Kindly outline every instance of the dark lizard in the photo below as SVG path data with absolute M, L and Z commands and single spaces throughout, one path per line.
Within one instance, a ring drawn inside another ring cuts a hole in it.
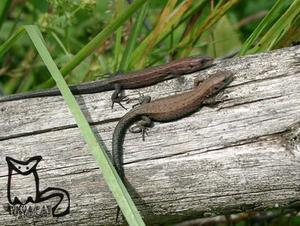
M 206 56 L 195 56 L 193 57 L 189 57 L 173 61 L 169 63 L 144 69 L 144 70 L 133 71 L 123 75 L 121 74 L 117 74 L 109 79 L 86 83 L 79 85 L 74 85 L 70 86 L 70 90 L 74 95 L 81 94 L 86 94 L 95 93 L 112 90 L 115 90 L 111 97 L 112 103 L 112 108 L 114 103 L 119 103 L 124 109 L 124 107 L 121 103 L 125 98 L 123 94 L 122 95 L 122 90 L 127 89 L 134 89 L 152 85 L 170 79 L 186 74 L 198 71 L 207 67 L 211 65 L 213 61 L 213 58 Z M 51 89 L 22 94 L 18 94 L 2 97 L 0 98 L 0 102 L 10 101 L 24 99 L 39 97 L 52 96 L 56 96 L 61 95 L 60 91 L 56 87 Z

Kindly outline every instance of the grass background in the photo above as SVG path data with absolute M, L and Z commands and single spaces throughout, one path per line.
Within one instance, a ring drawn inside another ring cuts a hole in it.
M 3 0 L 0 3 L 0 94 L 9 94 L 53 87 L 55 83 L 48 73 L 49 65 L 40 57 L 25 31 L 27 24 L 34 24 L 39 27 L 46 41 L 39 40 L 38 31 L 35 35 L 36 40 L 32 39 L 35 45 L 40 41 L 46 45 L 50 53 L 48 60 L 54 59 L 54 64 L 52 68 L 59 68 L 60 72 L 55 69 L 57 74 L 64 77 L 68 84 L 77 84 L 98 79 L 107 78 L 110 73 L 123 72 L 139 69 L 191 55 L 209 55 L 215 57 L 220 57 L 236 52 L 241 56 L 299 44 L 300 38 L 300 0 L 267 0 L 263 1 L 221 0 L 153 0 L 149 1 L 141 0 L 130 1 L 120 0 L 50 0 L 31 0 L 27 1 L 17 0 L 13 1 Z M 262 222 L 272 225 L 277 223 L 295 225 L 300 224 L 299 218 L 280 210 L 274 219 Z M 239 221 L 240 226 L 248 221 Z
M 120 0 L 80 0 L 54 0 L 48 1 L 44 0 L 14 1 L 2 0 L 0 4 L 0 44 L 12 37 L 22 25 L 31 24 L 37 24 L 43 33 L 46 40 L 47 46 L 58 67 L 63 69 L 62 73 L 68 84 L 75 84 L 107 77 L 109 73 L 124 72 L 138 69 L 190 55 L 209 55 L 215 57 L 223 56 L 242 48 L 241 55 L 269 50 L 280 47 L 288 46 L 299 41 L 299 0 L 267 0 L 255 1 L 231 0 L 227 1 L 199 0 L 152 0 L 137 8 L 132 15 L 118 19 L 130 1 Z M 26 35 L 20 35 L 17 41 L 13 42 L 10 51 L 0 54 L 1 58 L 0 81 L 2 93 L 8 94 L 52 87 L 54 83 L 49 81 L 49 73 Z M 282 16 L 294 3 L 294 12 L 289 21 L 286 16 L 281 27 L 275 27 L 275 31 L 265 37 L 268 32 Z M 275 12 L 260 27 L 259 31 L 255 30 L 275 5 Z M 83 49 L 86 51 L 81 58 L 77 58 L 74 66 L 66 68 L 78 53 L 82 53 Z M 86 50 L 87 44 L 100 33 L 101 36 L 90 49 Z M 249 43 L 249 37 L 256 32 L 256 36 Z M 114 23 L 114 27 L 108 26 Z

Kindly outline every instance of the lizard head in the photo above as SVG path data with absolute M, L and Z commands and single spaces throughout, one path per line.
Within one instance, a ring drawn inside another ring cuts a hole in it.
M 177 64 L 176 70 L 178 71 L 176 72 L 180 72 L 180 70 L 183 70 L 183 74 L 185 74 L 195 72 L 208 67 L 211 66 L 214 60 L 214 59 L 208 56 L 196 56 L 192 57 L 189 57 L 182 59 L 177 60 L 176 64 Z M 180 66 L 181 65 L 183 66 Z
M 225 71 L 218 71 L 214 74 L 208 77 L 201 85 L 202 86 L 209 87 L 208 90 L 208 94 L 209 96 L 213 95 L 217 93 L 222 89 L 232 82 L 233 78 L 233 73 L 229 71 Z

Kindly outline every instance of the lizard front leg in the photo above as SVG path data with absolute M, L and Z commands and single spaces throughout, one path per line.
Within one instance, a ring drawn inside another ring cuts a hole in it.
M 148 95 L 144 95 L 139 92 L 139 96 L 138 103 L 133 105 L 132 108 L 134 108 L 141 105 L 151 102 L 151 97 Z
M 126 110 L 128 109 L 122 105 L 124 104 L 120 103 L 128 100 L 127 96 L 125 96 L 120 84 L 116 83 L 115 85 L 114 83 L 114 89 L 115 89 L 111 97 L 112 104 L 111 108 L 115 107 L 114 106 L 114 103 L 118 103 L 120 106 Z

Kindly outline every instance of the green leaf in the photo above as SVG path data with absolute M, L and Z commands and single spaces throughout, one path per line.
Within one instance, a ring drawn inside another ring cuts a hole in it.
M 25 28 L 28 34 L 45 64 L 51 75 L 55 81 L 57 85 L 77 124 L 84 139 L 88 145 L 89 150 L 93 154 L 105 180 L 113 194 L 123 213 L 129 225 L 145 225 L 140 214 L 139 213 L 128 193 L 111 162 L 108 156 L 104 150 L 104 147 L 98 143 L 96 138 L 88 122 L 77 103 L 75 98 L 72 94 L 62 75 L 51 56 L 46 47 L 40 31 L 37 26 L 31 25 L 26 25 Z

